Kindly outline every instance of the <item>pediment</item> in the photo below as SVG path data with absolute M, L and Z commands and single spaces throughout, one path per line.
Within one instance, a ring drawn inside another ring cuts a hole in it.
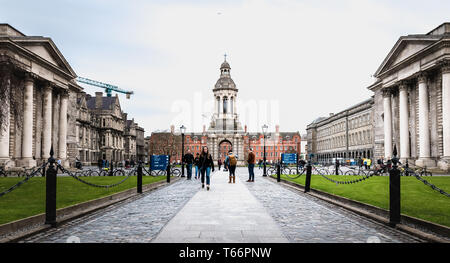
M 392 68 L 406 60 L 412 56 L 420 52 L 428 47 L 438 41 L 437 39 L 433 38 L 417 38 L 417 39 L 409 37 L 401 37 L 397 42 L 382 63 L 378 69 L 375 74 L 376 77 Z
M 56 67 L 68 74 L 76 77 L 76 74 L 51 39 L 47 38 L 32 38 L 25 37 L 23 38 L 14 39 L 15 43 L 31 52 Z

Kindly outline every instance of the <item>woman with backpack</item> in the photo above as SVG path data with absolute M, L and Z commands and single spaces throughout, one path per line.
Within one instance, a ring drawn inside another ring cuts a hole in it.
M 207 189 L 209 192 L 210 188 L 210 177 L 211 169 L 213 173 L 214 171 L 214 163 L 211 154 L 209 154 L 208 148 L 209 147 L 205 146 L 202 148 L 202 152 L 199 159 L 200 168 L 201 176 L 202 188 L 206 187 L 205 186 L 205 175 L 206 177 L 206 181 Z
M 201 174 L 200 167 L 200 157 L 198 152 L 197 151 L 195 158 L 194 157 L 195 173 L 195 179 L 199 179 Z
M 225 162 L 229 170 L 229 183 L 235 183 L 235 173 L 237 162 L 237 158 L 230 149 L 226 158 Z

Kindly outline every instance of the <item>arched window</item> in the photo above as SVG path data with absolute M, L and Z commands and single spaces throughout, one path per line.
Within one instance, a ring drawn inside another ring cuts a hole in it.
M 223 102 L 223 112 L 225 115 L 228 111 L 228 98 L 226 97 L 224 97 Z

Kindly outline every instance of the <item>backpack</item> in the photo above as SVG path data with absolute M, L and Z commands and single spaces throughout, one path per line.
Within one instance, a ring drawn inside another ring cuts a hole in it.
M 231 155 L 230 154 L 229 159 L 230 166 L 236 166 L 237 164 L 237 157 L 236 159 L 235 155 Z

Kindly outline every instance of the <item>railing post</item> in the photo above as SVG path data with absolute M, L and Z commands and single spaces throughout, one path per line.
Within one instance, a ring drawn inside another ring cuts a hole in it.
M 50 164 L 49 168 L 46 171 L 46 215 L 45 224 L 49 224 L 53 227 L 56 227 L 56 198 L 57 176 L 57 170 L 55 167 L 55 162 L 53 148 L 52 146 L 50 153 L 50 156 L 48 160 Z
M 336 158 L 335 165 L 335 174 L 338 175 L 339 175 L 339 164 L 337 159 Z
M 114 169 L 112 161 L 110 163 L 109 176 L 113 176 L 113 169 Z
M 137 193 L 142 193 L 142 181 L 143 171 L 142 162 L 140 161 L 138 162 L 137 175 Z
M 389 190 L 390 196 L 389 194 L 390 199 L 389 204 L 390 226 L 394 226 L 400 222 L 401 217 L 400 213 L 401 208 L 400 195 L 400 171 L 397 166 L 398 162 L 396 145 L 394 146 L 392 162 L 393 165 L 389 172 Z
M 405 169 L 405 176 L 409 176 L 409 166 L 408 159 L 406 160 Z
M 280 182 L 281 180 L 281 165 L 279 162 L 277 165 L 277 182 Z
M 305 187 L 304 192 L 306 193 L 310 191 L 311 174 L 312 171 L 311 160 L 309 160 L 307 166 L 306 176 L 305 183 Z
M 170 183 L 170 178 L 171 174 L 170 169 L 170 155 L 169 155 L 167 167 L 167 173 L 166 171 L 167 175 L 167 183 Z

